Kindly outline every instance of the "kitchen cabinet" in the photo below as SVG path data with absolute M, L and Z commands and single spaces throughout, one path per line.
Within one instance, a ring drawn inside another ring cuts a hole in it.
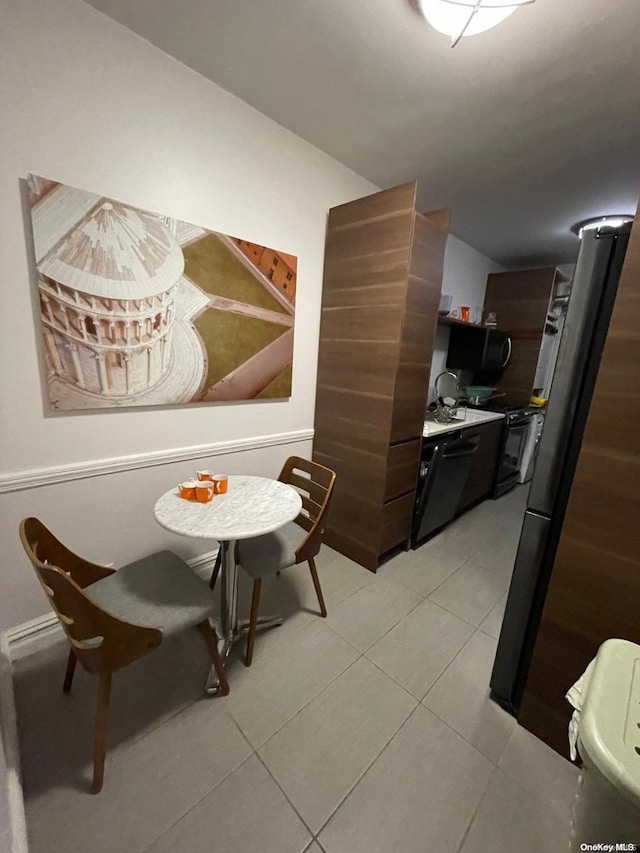
M 479 425 L 473 428 L 473 432 L 478 434 L 479 440 L 478 446 L 458 507 L 458 512 L 462 512 L 488 495 L 492 492 L 504 437 L 505 424 L 503 419 Z
M 637 521 L 640 504 L 640 455 L 638 451 L 638 424 L 640 420 L 640 374 L 637 363 L 640 340 L 640 247 L 639 208 L 629 241 L 574 476 L 520 709 L 519 723 L 561 753 L 567 755 L 567 728 L 571 711 L 563 695 L 580 676 L 603 641 L 614 636 L 640 644 L 638 605 L 640 598 L 640 526 Z
M 512 351 L 510 360 L 501 378 L 495 381 L 491 375 L 484 377 L 480 374 L 474 374 L 474 382 L 494 385 L 505 395 L 511 404 L 528 406 L 533 389 L 537 363 L 542 342 L 549 303 L 559 284 L 568 279 L 554 267 L 541 268 L 489 274 L 484 304 L 484 312 L 495 312 L 500 329 L 507 331 L 512 341 Z
M 374 572 L 386 554 L 406 544 L 410 534 L 433 345 L 441 287 L 444 253 L 448 229 L 448 210 L 424 215 L 416 210 L 416 182 L 412 182 L 330 209 L 327 229 L 318 364 L 313 458 L 336 471 L 337 476 L 324 536 L 325 543 Z

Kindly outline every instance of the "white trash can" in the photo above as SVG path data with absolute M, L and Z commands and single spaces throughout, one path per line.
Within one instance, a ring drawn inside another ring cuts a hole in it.
M 603 643 L 588 670 L 584 682 L 573 687 L 583 691 L 577 716 L 577 748 L 584 765 L 580 787 L 574 806 L 571 851 L 603 850 L 620 851 L 640 850 L 640 646 L 625 640 L 611 639 Z M 572 702 L 570 690 L 568 697 Z

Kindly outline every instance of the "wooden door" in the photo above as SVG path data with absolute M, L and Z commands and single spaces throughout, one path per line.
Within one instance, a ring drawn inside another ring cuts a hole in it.
M 640 371 L 637 366 L 640 349 L 640 229 L 637 225 L 632 231 L 586 427 L 521 708 L 519 722 L 562 754 L 567 754 L 567 727 L 572 710 L 564 698 L 567 689 L 577 680 L 604 640 L 617 636 L 640 644 Z

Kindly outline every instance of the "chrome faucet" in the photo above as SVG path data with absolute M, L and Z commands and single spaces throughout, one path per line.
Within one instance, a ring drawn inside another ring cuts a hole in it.
M 460 397 L 460 389 L 458 376 L 451 371 L 445 370 L 436 377 L 434 384 L 436 395 L 435 409 L 435 418 L 438 423 L 447 423 L 454 419 L 458 412 L 459 405 L 462 403 L 466 406 L 466 400 Z M 455 402 L 451 405 L 445 404 L 440 392 L 438 385 L 439 381 L 444 376 L 449 376 L 455 380 L 455 387 L 456 393 Z
M 450 376 L 455 380 L 455 384 L 456 392 L 460 392 L 459 381 L 458 376 L 450 370 L 446 370 L 437 375 L 434 384 L 436 393 L 436 397 L 439 398 L 442 396 L 439 391 L 438 384 L 439 380 L 444 376 Z

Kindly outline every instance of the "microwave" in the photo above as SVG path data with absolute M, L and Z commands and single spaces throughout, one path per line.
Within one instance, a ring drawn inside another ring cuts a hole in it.
M 505 332 L 490 327 L 456 325 L 451 327 L 447 360 L 447 367 L 455 369 L 462 369 L 470 371 L 476 375 L 482 375 L 490 377 L 494 380 L 501 376 L 511 357 L 512 347 L 511 337 Z

